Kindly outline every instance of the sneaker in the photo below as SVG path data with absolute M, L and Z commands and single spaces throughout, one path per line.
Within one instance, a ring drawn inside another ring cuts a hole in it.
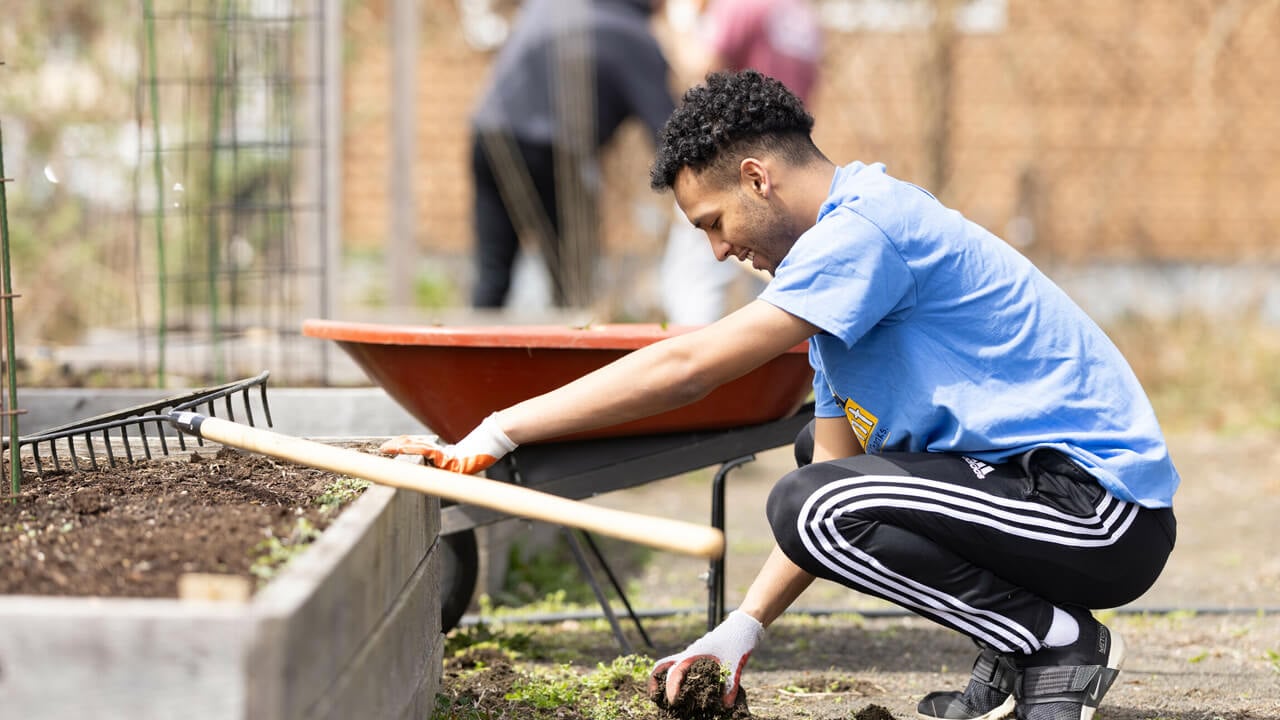
M 1018 720 L 1090 720 L 1103 697 L 1116 680 L 1125 654 L 1124 640 L 1094 618 L 1086 609 L 1068 609 L 1080 624 L 1080 635 L 1076 642 L 1068 646 L 1047 648 L 1017 659 L 1020 673 L 1014 692 Z
M 980 645 L 980 653 L 975 661 L 969 682 L 963 692 L 953 691 L 933 692 L 924 697 L 918 705 L 917 716 L 923 720 L 999 720 L 1008 716 L 1014 711 L 1015 703 L 1013 693 L 1017 672 L 1009 656 Z

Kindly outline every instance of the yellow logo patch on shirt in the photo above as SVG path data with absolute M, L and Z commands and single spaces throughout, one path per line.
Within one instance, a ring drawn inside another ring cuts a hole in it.
M 857 438 L 864 448 L 869 448 L 868 442 L 878 422 L 878 418 L 866 410 L 851 399 L 847 399 L 844 405 L 844 411 L 847 419 Z

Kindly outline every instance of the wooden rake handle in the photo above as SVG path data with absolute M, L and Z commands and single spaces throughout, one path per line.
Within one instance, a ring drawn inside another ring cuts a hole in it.
M 522 517 L 580 529 L 667 551 L 711 559 L 721 558 L 724 550 L 724 534 L 716 528 L 671 519 L 596 506 L 512 484 L 425 466 L 396 461 L 391 458 L 315 442 L 196 413 L 182 411 L 170 414 L 170 421 L 182 431 L 223 444 L 329 471 Z

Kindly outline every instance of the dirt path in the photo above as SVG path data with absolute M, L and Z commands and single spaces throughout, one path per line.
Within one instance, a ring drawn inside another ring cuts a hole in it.
M 1130 650 L 1125 670 L 1097 716 L 1106 720 L 1165 718 L 1173 720 L 1280 718 L 1280 614 L 1257 611 L 1280 605 L 1280 439 L 1274 434 L 1231 438 L 1174 437 L 1169 441 L 1184 481 L 1177 498 L 1180 542 L 1158 585 L 1134 604 L 1103 618 L 1127 639 Z M 754 717 L 781 720 L 850 718 L 869 703 L 885 707 L 897 718 L 913 718 L 917 700 L 931 690 L 957 688 L 965 681 L 974 653 L 968 640 L 917 618 L 873 616 L 891 606 L 821 581 L 807 591 L 793 608 L 844 612 L 838 615 L 790 613 L 772 627 L 751 661 L 743 680 Z M 730 475 L 728 498 L 726 607 L 734 607 L 772 544 L 761 510 L 771 482 L 792 466 L 788 449 L 769 452 Z M 657 554 L 641 575 L 630 580 L 632 604 L 642 609 L 704 608 L 707 598 L 701 576 L 707 565 L 678 555 Z M 709 472 L 702 472 L 595 499 L 599 504 L 702 522 L 709 517 Z M 619 654 L 611 635 L 597 624 L 565 624 L 551 629 L 559 646 L 578 649 L 578 661 L 589 666 Z M 652 621 L 646 625 L 657 647 L 644 651 L 655 658 L 681 649 L 704 631 L 702 614 Z M 872 614 L 861 619 L 848 611 Z
M 929 691 L 958 688 L 966 681 L 975 650 L 966 638 L 912 617 L 860 617 L 850 614 L 816 617 L 791 613 L 772 626 L 750 660 L 742 680 L 752 718 L 759 720 L 848 720 L 873 705 L 902 720 L 915 717 L 916 702 Z M 1104 720 L 1256 720 L 1280 718 L 1280 616 L 1171 614 L 1103 616 L 1110 627 L 1124 637 L 1130 650 L 1121 675 L 1096 716 Z M 523 638 L 525 656 L 515 665 L 518 673 L 550 672 L 568 662 L 581 673 L 611 662 L 618 656 L 617 645 L 603 621 L 537 625 L 510 624 L 499 630 L 500 635 Z M 519 676 L 509 670 L 478 682 L 474 675 L 464 683 L 445 675 L 445 693 L 474 693 L 464 706 L 473 702 L 491 714 L 454 714 L 446 717 L 584 718 L 575 709 L 543 712 L 502 701 Z M 697 619 L 685 616 L 645 622 L 656 647 L 642 650 L 649 660 L 679 650 L 704 630 Z M 641 702 L 639 710 L 609 717 L 648 720 L 664 718 L 652 704 Z M 636 681 L 618 689 L 626 695 L 643 695 L 643 685 Z
M 805 632 L 802 623 L 779 626 L 752 660 L 753 670 L 743 687 L 756 687 L 753 713 L 780 718 L 847 718 L 850 704 L 879 703 L 900 718 L 913 717 L 917 700 L 931 690 L 958 688 L 964 682 L 974 655 L 970 642 L 917 619 L 871 619 L 861 625 L 816 621 L 821 632 Z M 1126 639 L 1130 649 L 1124 672 L 1107 697 L 1099 717 L 1111 720 L 1146 718 L 1280 718 L 1280 617 L 1166 616 L 1120 616 L 1107 623 Z M 855 680 L 863 696 L 790 696 L 783 689 L 798 684 L 797 675 L 831 675 Z

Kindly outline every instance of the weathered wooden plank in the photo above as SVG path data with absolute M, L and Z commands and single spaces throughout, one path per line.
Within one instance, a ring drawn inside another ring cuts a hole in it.
M 246 692 L 243 671 L 245 648 L 254 636 L 255 622 L 240 605 L 146 600 L 98 600 L 79 598 L 11 596 L 0 598 L 0 716 L 37 720 L 118 720 L 167 720 L 173 718 L 229 720 L 243 717 Z
M 439 585 L 442 571 L 441 554 L 433 549 L 423 560 L 394 605 L 383 617 L 383 621 L 370 635 L 366 644 L 320 700 L 302 715 L 308 720 L 345 720 L 356 717 L 399 718 L 409 707 L 418 706 L 424 678 L 440 676 L 441 666 L 432 664 L 437 646 L 443 645 L 440 623 Z
M 347 509 L 307 553 L 296 560 L 256 598 L 252 609 L 271 628 L 265 631 L 280 648 L 274 657 L 258 656 L 259 666 L 249 668 L 251 687 L 260 687 L 259 678 L 279 679 L 272 689 L 251 696 L 251 715 L 284 719 L 302 717 L 349 665 L 398 598 L 435 539 L 427 537 L 428 499 L 424 496 L 375 485 L 367 490 L 363 499 L 382 501 L 359 503 Z

